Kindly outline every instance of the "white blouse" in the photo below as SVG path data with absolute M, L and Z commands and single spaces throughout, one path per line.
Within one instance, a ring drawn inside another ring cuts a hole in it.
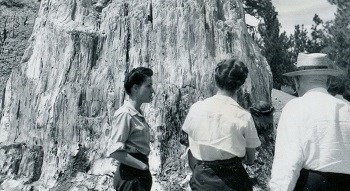
M 184 123 L 182 129 L 188 134 L 189 140 L 189 147 L 194 157 L 200 160 L 208 161 L 229 159 L 236 156 L 241 157 L 245 157 L 246 148 L 257 148 L 261 143 L 258 137 L 254 124 L 254 122 L 249 112 L 240 107 L 236 101 L 229 97 L 221 95 L 216 95 L 201 101 L 199 101 L 192 105 Z

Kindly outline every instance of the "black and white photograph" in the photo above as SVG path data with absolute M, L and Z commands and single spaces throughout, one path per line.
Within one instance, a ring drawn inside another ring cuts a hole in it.
M 350 191 L 350 0 L 0 0 L 0 191 Z

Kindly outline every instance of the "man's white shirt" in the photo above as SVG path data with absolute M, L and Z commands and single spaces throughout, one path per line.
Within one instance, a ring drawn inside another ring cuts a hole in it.
M 325 88 L 315 88 L 305 93 L 302 97 L 296 98 L 287 103 L 282 112 L 277 129 L 277 133 L 275 149 L 275 153 L 270 184 L 271 191 L 285 191 L 293 190 L 295 186 L 302 168 L 325 172 L 330 172 L 350 174 L 350 107 L 349 102 L 336 98 L 329 94 Z

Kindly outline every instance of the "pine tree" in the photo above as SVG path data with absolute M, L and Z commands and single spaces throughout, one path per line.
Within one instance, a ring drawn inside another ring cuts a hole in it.
M 290 51 L 292 55 L 291 58 L 291 60 L 294 64 L 297 60 L 297 57 L 299 53 L 307 52 L 308 40 L 309 42 L 308 34 L 307 30 L 304 27 L 304 25 L 295 25 L 294 34 L 290 36 L 292 47 Z
M 327 28 L 330 35 L 331 35 L 331 39 L 329 42 L 329 47 L 328 52 L 331 57 L 342 67 L 350 68 L 350 12 L 350 1 L 346 0 L 329 0 L 329 2 L 337 6 L 337 11 L 335 15 L 335 19 L 331 22 Z
M 244 0 L 243 3 L 244 3 L 246 12 L 251 15 L 259 18 L 263 21 L 258 26 L 257 33 L 259 34 L 254 34 L 254 37 L 261 49 L 263 54 L 267 60 L 267 61 L 270 66 L 273 76 L 273 87 L 279 89 L 282 84 L 288 83 L 289 79 L 285 78 L 282 74 L 288 71 L 292 66 L 290 59 L 290 55 L 288 52 L 290 45 L 289 41 L 285 33 L 280 34 L 280 24 L 277 17 L 278 13 L 276 12 L 275 8 L 270 0 Z
M 306 48 L 308 53 L 316 53 L 323 52 L 325 47 L 327 47 L 327 38 L 325 32 L 326 28 L 320 28 L 323 27 L 323 21 L 316 13 L 313 18 L 314 23 L 311 28 L 311 39 L 309 40 Z
M 347 75 L 335 78 L 331 84 L 331 88 L 333 89 L 334 93 L 342 94 L 346 97 L 350 97 L 349 95 L 350 89 L 350 35 L 349 37 L 350 31 L 350 1 L 346 0 L 329 0 L 330 3 L 337 6 L 337 11 L 335 15 L 335 19 L 326 24 L 325 26 L 327 34 L 326 42 L 327 46 L 324 50 L 338 66 L 347 70 Z

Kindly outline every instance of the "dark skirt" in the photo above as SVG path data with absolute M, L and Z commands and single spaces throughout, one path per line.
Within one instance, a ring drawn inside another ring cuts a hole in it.
M 151 190 L 152 182 L 152 178 L 151 174 L 149 170 L 140 170 L 124 164 L 120 163 L 114 175 L 114 186 L 115 190 L 120 191 L 149 191 Z M 137 159 L 145 163 L 146 164 L 148 164 L 148 157 L 142 154 L 136 153 L 128 153 Z
M 333 173 L 329 172 L 323 172 L 310 170 L 302 169 L 294 190 L 295 191 L 346 191 L 350 191 L 350 174 Z
M 210 161 L 202 161 L 198 160 L 192 156 L 190 150 L 188 154 L 189 160 L 189 165 L 192 171 L 192 176 L 190 182 L 190 186 L 193 191 L 213 191 L 217 190 L 224 191 L 252 191 L 252 183 L 250 179 L 241 162 L 241 159 L 237 157 L 230 159 L 226 160 Z

